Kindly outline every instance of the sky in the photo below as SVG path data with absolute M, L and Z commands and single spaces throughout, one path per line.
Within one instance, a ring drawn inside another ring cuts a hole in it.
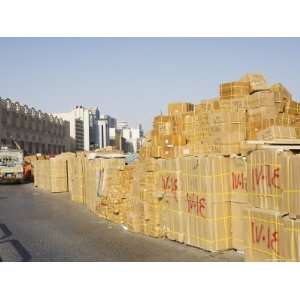
M 194 103 L 218 96 L 220 83 L 237 80 L 246 73 L 263 73 L 270 84 L 281 81 L 296 98 L 300 100 L 300 38 L 0 38 L 0 96 L 28 105 L 49 113 L 72 111 L 73 106 L 99 107 L 101 114 L 108 114 L 121 120 L 128 121 L 131 127 L 141 123 L 146 130 L 150 129 L 154 116 L 167 112 L 167 103 L 187 101 Z

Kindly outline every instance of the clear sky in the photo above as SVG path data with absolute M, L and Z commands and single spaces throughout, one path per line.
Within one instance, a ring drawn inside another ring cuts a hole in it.
M 101 38 L 0 38 L 0 95 L 3 99 L 7 97 L 46 112 L 65 112 L 80 104 L 89 107 L 98 106 L 101 112 L 128 121 L 132 126 L 140 123 L 148 130 L 154 116 L 166 111 L 168 101 L 189 101 L 194 103 L 217 96 L 220 82 L 238 80 L 245 72 L 262 72 L 267 78 L 269 83 L 282 82 L 292 93 L 296 99 L 300 99 L 300 38 L 294 38 Z

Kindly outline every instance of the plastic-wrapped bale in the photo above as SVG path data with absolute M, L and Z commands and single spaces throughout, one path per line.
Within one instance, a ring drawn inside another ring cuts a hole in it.
M 180 169 L 182 169 L 183 191 L 183 206 L 186 214 L 186 226 L 185 243 L 201 248 L 212 251 L 216 251 L 228 249 L 232 247 L 231 225 L 230 214 L 230 170 L 229 159 L 222 156 L 215 156 L 213 155 L 194 158 L 180 159 Z
M 36 169 L 35 180 L 35 184 L 37 187 L 47 191 L 50 191 L 51 189 L 51 184 L 50 165 L 50 161 L 48 160 L 38 160 L 35 165 Z
M 143 164 L 139 161 L 134 162 L 133 178 L 130 193 L 129 199 L 127 207 L 127 226 L 130 231 L 135 232 L 143 233 L 144 229 L 144 205 L 142 197 L 143 185 L 143 175 L 144 171 Z
M 85 158 L 84 161 L 84 182 L 85 190 L 84 188 L 85 196 L 84 194 L 85 204 L 88 209 L 95 213 L 96 212 L 97 202 L 97 174 L 99 170 L 101 167 L 101 159 L 95 159 L 89 160 Z
M 50 191 L 54 193 L 64 192 L 68 192 L 68 187 L 67 166 L 67 162 L 65 158 L 56 157 L 58 158 L 54 158 L 50 159 L 50 187 Z
M 85 158 L 81 157 L 75 157 L 77 158 L 70 159 L 68 162 L 69 181 L 69 186 L 71 186 L 71 200 L 75 202 L 77 202 L 83 204 L 85 203 L 85 181 L 84 177 L 85 171 Z
M 190 245 L 212 251 L 217 251 L 232 248 L 231 241 L 230 198 L 230 182 L 229 159 L 219 156 L 202 156 L 200 157 L 189 157 L 172 160 L 162 161 L 161 170 L 161 181 L 164 203 L 165 201 L 164 218 L 164 225 L 168 238 L 183 242 Z
M 250 208 L 245 211 L 246 225 L 246 238 L 245 261 L 284 261 L 285 259 L 284 255 L 281 244 L 286 242 L 284 237 L 283 230 L 283 219 L 284 215 L 279 212 L 275 211 L 256 208 Z
M 290 153 L 279 150 L 267 149 L 265 150 L 257 150 L 252 152 L 247 159 L 247 185 L 249 197 L 249 201 L 253 207 L 268 209 L 279 211 L 281 206 L 283 186 L 282 185 L 282 180 L 285 175 L 282 169 L 282 163 L 286 156 L 290 155 Z
M 283 258 L 284 261 L 291 262 L 299 262 L 300 260 L 300 219 L 292 219 L 288 216 L 286 216 L 282 219 L 283 223 L 283 227 L 282 225 L 280 234 L 282 238 L 283 235 L 283 238 L 280 243 L 280 253 Z
M 297 137 L 296 131 L 295 127 L 285 126 L 269 126 L 271 127 L 262 130 L 258 132 L 256 136 L 257 140 L 262 140 L 271 141 L 275 139 L 296 139 Z
M 245 245 L 245 234 L 246 230 L 245 225 L 245 215 L 244 213 L 245 209 L 249 208 L 249 205 L 247 189 L 247 164 L 246 157 L 238 156 L 230 158 L 231 187 L 231 219 L 232 241 L 232 247 L 240 251 L 244 251 Z
M 162 211 L 161 209 L 162 217 L 162 227 L 165 234 L 168 239 L 177 241 L 184 242 L 185 228 L 182 203 L 181 197 L 183 188 L 181 187 L 182 181 L 180 177 L 181 171 L 179 165 L 179 159 L 170 159 L 168 160 L 162 159 L 158 160 L 159 170 L 159 174 L 156 188 L 160 198 L 162 199 Z
M 291 216 L 299 218 L 300 216 L 300 159 L 300 155 L 299 154 L 295 155 L 286 155 L 285 159 L 283 159 L 281 163 L 282 171 L 283 176 L 281 178 L 281 182 L 283 190 L 283 195 L 280 207 L 280 211 L 284 212 L 288 212 Z

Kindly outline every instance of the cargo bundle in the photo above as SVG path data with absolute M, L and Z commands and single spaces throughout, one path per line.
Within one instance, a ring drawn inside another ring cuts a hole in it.
M 139 159 L 130 165 L 126 165 L 124 158 L 104 158 L 98 153 L 79 153 L 58 156 L 49 160 L 34 161 L 35 185 L 50 191 L 59 192 L 69 191 L 72 200 L 86 205 L 90 210 L 107 219 L 125 226 L 131 231 L 155 237 L 162 237 L 211 251 L 234 249 L 245 252 L 245 261 L 299 261 L 300 225 L 300 183 L 298 171 L 300 167 L 300 156 L 292 151 L 300 151 L 300 107 L 286 88 L 281 84 L 268 85 L 264 77 L 259 74 L 246 74 L 240 80 L 221 84 L 219 97 L 203 101 L 197 104 L 185 103 L 169 103 L 168 114 L 156 116 L 153 122 L 153 127 L 140 150 Z

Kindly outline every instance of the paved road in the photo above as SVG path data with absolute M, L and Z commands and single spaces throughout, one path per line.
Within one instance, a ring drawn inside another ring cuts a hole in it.
M 221 253 L 212 253 L 167 240 L 151 238 L 138 234 L 130 233 L 120 226 L 99 218 L 87 210 L 84 206 L 70 201 L 68 193 L 60 194 L 52 194 L 36 189 L 30 184 L 23 185 L 0 185 L 0 261 L 242 261 L 243 257 L 234 251 L 228 251 Z

